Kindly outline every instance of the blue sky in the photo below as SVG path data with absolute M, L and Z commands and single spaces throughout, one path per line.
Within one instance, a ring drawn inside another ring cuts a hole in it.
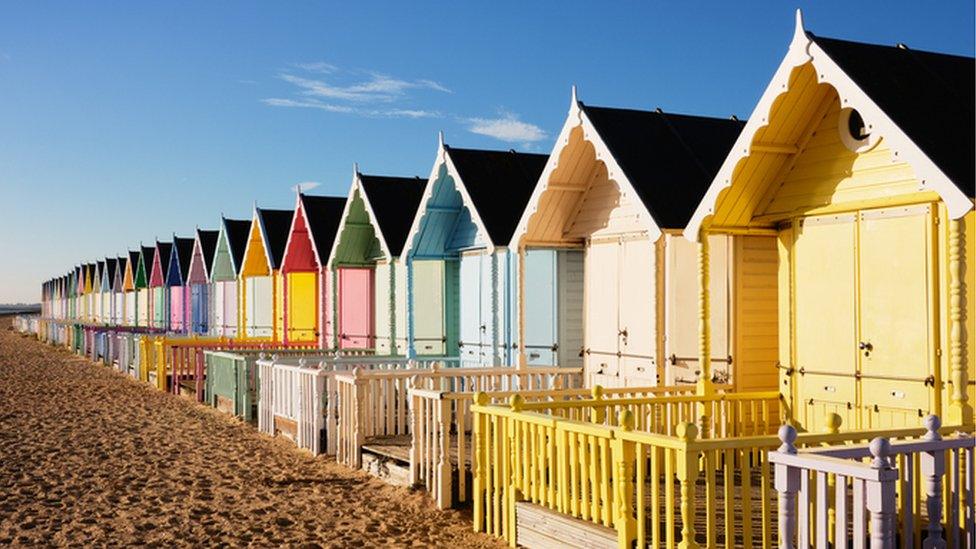
M 220 214 L 248 218 L 253 201 L 264 207 L 293 207 L 293 186 L 307 181 L 312 194 L 346 194 L 354 160 L 367 173 L 428 176 L 440 129 L 455 146 L 549 151 L 567 110 L 571 83 L 579 86 L 581 99 L 592 104 L 747 118 L 785 51 L 793 30 L 793 9 L 803 7 L 808 30 L 827 36 L 973 55 L 974 2 L 722 2 L 360 2 L 227 2 L 2 2 L 0 8 L 0 302 L 37 300 L 39 282 L 82 262 L 122 252 L 139 244 L 216 226 Z

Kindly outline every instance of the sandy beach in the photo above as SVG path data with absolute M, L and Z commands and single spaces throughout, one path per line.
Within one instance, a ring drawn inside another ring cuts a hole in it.
M 500 546 L 495 539 L 472 532 L 469 512 L 437 510 L 425 493 L 394 487 L 336 464 L 331 458 L 315 458 L 214 410 L 156 391 L 114 371 L 8 331 L 9 318 L 0 318 L 0 545 L 89 545 L 270 546 L 337 547 L 360 546 Z

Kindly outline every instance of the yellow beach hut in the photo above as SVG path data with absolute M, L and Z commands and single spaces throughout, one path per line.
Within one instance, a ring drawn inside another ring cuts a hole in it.
M 973 424 L 973 346 L 966 343 L 973 335 L 973 292 L 969 289 L 974 255 L 974 59 L 923 51 L 904 46 L 881 46 L 820 37 L 806 31 L 798 11 L 794 36 L 786 55 L 744 129 L 687 226 L 684 236 L 699 243 L 699 262 L 706 267 L 714 256 L 711 235 L 730 235 L 737 250 L 776 249 L 778 309 L 762 330 L 739 335 L 757 345 L 772 347 L 778 345 L 778 385 L 795 421 L 810 429 L 819 428 L 826 413 L 840 413 L 846 429 L 916 425 L 930 412 L 956 424 Z M 716 299 L 705 277 L 699 285 L 700 312 L 706 316 Z M 715 325 L 705 322 L 699 335 L 701 353 L 708 353 Z M 733 278 L 745 275 L 746 269 L 736 269 Z
M 519 258 L 519 360 L 524 363 L 532 346 L 532 326 L 551 326 L 564 349 L 572 349 L 581 358 L 589 383 L 607 386 L 642 386 L 697 382 L 699 370 L 696 340 L 698 318 L 693 280 L 697 271 L 694 249 L 680 234 L 742 128 L 739 120 L 701 117 L 663 112 L 589 106 L 577 100 L 574 88 L 568 116 L 551 155 L 528 202 L 510 245 Z M 539 265 L 531 261 L 533 253 L 547 250 L 582 251 L 582 258 L 548 267 L 560 271 L 554 279 L 575 290 L 557 292 L 555 308 L 532 306 L 534 289 L 527 287 Z M 721 260 L 713 263 L 714 290 L 730 299 L 741 292 L 727 275 L 735 256 L 723 236 L 714 243 Z M 725 365 L 749 359 L 728 337 L 715 345 L 707 360 Z M 733 331 L 730 307 L 717 307 L 711 312 L 714 323 L 723 326 L 722 334 Z M 560 317 L 560 310 L 577 309 L 582 285 L 582 322 Z M 771 366 L 776 356 L 768 356 Z
M 255 206 L 239 278 L 240 282 L 239 317 L 241 324 L 240 329 L 248 339 L 266 339 L 279 342 L 283 341 L 282 335 L 283 317 L 283 284 L 279 271 L 293 215 L 293 210 L 276 210 L 259 208 Z

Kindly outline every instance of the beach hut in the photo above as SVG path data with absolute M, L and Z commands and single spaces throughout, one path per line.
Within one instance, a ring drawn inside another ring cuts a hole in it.
M 172 242 L 156 242 L 152 249 L 150 258 L 152 258 L 149 270 L 149 279 L 148 284 L 150 289 L 151 317 L 150 326 L 159 329 L 168 330 L 170 317 L 169 298 L 169 289 L 166 283 L 166 275 L 172 252 Z
M 84 284 L 83 291 L 85 307 L 84 322 L 95 322 L 95 288 L 94 284 L 96 263 L 85 264 L 84 271 Z
M 698 244 L 698 262 L 707 266 L 714 256 L 710 235 L 728 235 L 737 250 L 768 255 L 776 276 L 767 276 L 777 308 L 764 317 L 762 327 L 742 335 L 754 344 L 778 349 L 778 362 L 763 369 L 761 376 L 772 378 L 796 422 L 812 430 L 823 424 L 827 414 L 839 413 L 846 428 L 918 425 L 919 417 L 932 413 L 956 424 L 973 425 L 974 386 L 971 381 L 974 292 L 969 286 L 974 258 L 974 68 L 974 58 L 920 51 L 905 45 L 882 46 L 821 37 L 806 31 L 798 11 L 793 39 L 785 56 L 744 129 L 685 229 L 685 236 Z M 710 285 L 699 282 L 699 309 L 707 312 L 717 301 Z M 703 352 L 715 343 L 714 324 L 704 323 L 698 335 Z M 748 273 L 745 268 L 736 270 L 733 279 Z
M 111 259 L 112 264 L 113 278 L 112 288 L 113 296 L 113 316 L 114 324 L 121 326 L 126 325 L 125 310 L 125 303 L 126 295 L 124 289 L 124 277 L 123 273 L 126 260 L 122 257 L 116 257 Z
M 195 239 L 178 237 L 174 236 L 170 257 L 167 263 L 165 281 L 169 296 L 169 327 L 170 331 L 186 333 L 190 331 L 190 287 L 188 281 L 188 274 L 192 258 Z
M 124 324 L 127 326 L 138 326 L 137 293 L 135 283 L 135 270 L 139 261 L 140 252 L 129 250 L 124 258 L 124 264 L 122 288 L 125 296 L 124 315 Z
M 283 284 L 280 278 L 280 266 L 288 236 L 289 229 L 294 212 L 290 210 L 261 209 L 255 206 L 239 278 L 239 317 L 245 337 L 275 341 L 282 341 L 281 332 L 283 321 Z
M 512 247 L 526 273 L 519 278 L 520 354 L 532 352 L 533 325 L 548 337 L 564 336 L 560 348 L 581 357 L 589 382 L 606 386 L 641 386 L 696 382 L 700 371 L 696 339 L 698 316 L 694 303 L 693 281 L 698 270 L 693 247 L 681 238 L 681 232 L 743 125 L 740 121 L 651 111 L 590 106 L 578 101 L 574 88 L 569 112 L 553 151 L 521 218 Z M 724 301 L 711 312 L 724 337 L 716 342 L 709 360 L 727 366 L 718 370 L 724 376 L 732 359 L 746 359 L 729 341 L 731 311 L 726 304 L 737 293 L 728 277 L 728 264 L 733 259 L 724 238 L 713 243 L 716 257 L 710 276 Z M 583 255 L 563 264 L 550 260 L 543 263 L 543 275 L 558 282 L 542 308 L 534 293 L 547 286 L 534 281 L 532 254 L 538 250 L 581 250 Z M 559 313 L 564 306 L 581 315 L 581 321 L 560 322 Z M 559 283 L 566 281 L 570 291 L 562 294 Z
M 464 365 L 512 365 L 514 279 L 516 272 L 508 246 L 519 217 L 546 162 L 547 155 L 448 147 L 440 138 L 437 155 L 406 245 L 406 255 L 410 281 L 410 355 L 443 354 L 459 356 Z
M 194 240 L 192 256 L 186 282 L 190 288 L 190 332 L 202 335 L 210 334 L 210 320 L 211 316 L 210 303 L 211 288 L 209 270 L 213 263 L 219 232 L 215 230 L 203 230 L 197 229 Z
M 407 351 L 406 270 L 400 257 L 426 183 L 418 177 L 411 178 L 365 175 L 355 169 L 352 183 L 329 262 L 330 269 L 335 273 L 337 347 L 344 349 L 374 349 L 380 355 L 402 355 Z
M 101 284 L 102 290 L 102 309 L 103 323 L 110 325 L 116 325 L 115 308 L 115 293 L 114 291 L 116 258 L 110 258 L 106 257 L 104 261 Z
M 317 342 L 320 348 L 330 348 L 335 346 L 335 333 L 333 329 L 333 280 L 328 265 L 338 228 L 345 207 L 346 197 L 309 196 L 299 192 L 281 269 L 285 280 L 285 312 L 284 327 L 285 342 Z
M 105 294 L 103 284 L 103 273 L 105 266 L 104 261 L 95 261 L 92 279 L 92 321 L 95 323 L 104 323 L 103 313 L 104 297 Z
M 211 335 L 234 338 L 238 336 L 239 319 L 238 300 L 239 293 L 238 282 L 251 223 L 246 220 L 239 220 L 222 217 L 214 256 L 209 271 L 212 288 L 211 311 L 212 309 Z
M 135 283 L 137 290 L 137 303 L 139 322 L 139 326 L 148 327 L 153 327 L 152 320 L 154 316 L 153 305 L 153 294 L 149 283 L 151 275 L 151 268 L 155 253 L 155 247 L 140 246 L 139 258 L 136 264 L 135 279 Z

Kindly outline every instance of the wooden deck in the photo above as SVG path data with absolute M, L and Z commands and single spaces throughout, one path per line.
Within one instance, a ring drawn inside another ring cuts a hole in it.
M 370 437 L 362 447 L 363 451 L 372 453 L 406 463 L 410 462 L 411 440 L 411 435 L 395 435 L 391 436 Z M 458 436 L 452 433 L 450 441 L 450 457 L 452 465 L 456 470 L 458 466 Z M 470 434 L 464 434 L 464 440 L 465 448 L 464 455 L 465 469 L 471 470 L 472 443 Z

